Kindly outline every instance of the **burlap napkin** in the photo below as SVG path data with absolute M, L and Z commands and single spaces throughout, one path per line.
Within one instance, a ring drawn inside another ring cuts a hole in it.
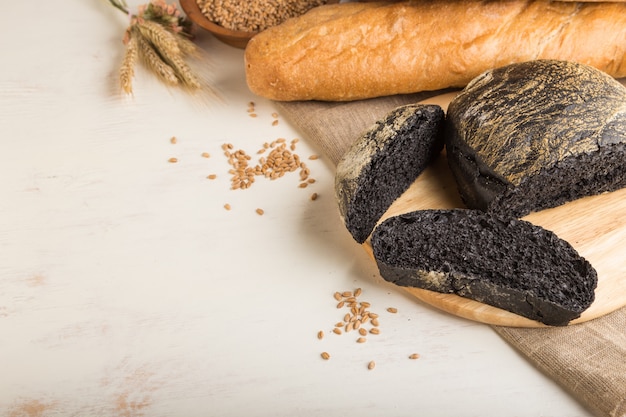
M 535 366 L 560 384 L 593 413 L 599 416 L 626 417 L 626 307 L 607 316 L 582 324 L 559 328 L 528 329 L 493 326 L 495 331 L 529 360 Z M 303 138 L 318 146 L 330 161 L 336 164 L 355 138 L 365 129 L 392 109 L 400 105 L 425 99 L 441 92 L 436 92 L 378 98 L 346 103 L 305 102 L 275 103 L 282 115 L 302 134 Z

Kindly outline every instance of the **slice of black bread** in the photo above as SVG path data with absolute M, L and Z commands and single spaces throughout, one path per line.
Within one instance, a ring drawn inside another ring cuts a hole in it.
M 597 281 L 596 271 L 570 244 L 559 238 L 552 232 L 523 220 L 499 217 L 479 210 L 463 209 L 421 210 L 389 218 L 376 227 L 371 238 L 374 256 L 382 277 L 386 280 L 401 286 L 416 287 L 444 293 L 452 293 L 503 309 L 549 325 L 564 325 L 576 318 L 593 303 Z
M 447 113 L 446 150 L 450 167 L 457 182 L 460 194 L 467 207 L 520 217 L 534 211 L 556 206 L 581 197 L 626 187 L 626 87 L 599 70 L 578 63 L 549 60 L 537 60 L 515 64 L 489 71 L 476 78 L 450 103 Z
M 443 147 L 443 135 L 445 116 L 443 109 L 436 105 L 410 104 L 394 109 L 368 129 L 356 140 L 338 163 L 335 178 L 335 192 L 340 214 L 346 227 L 356 241 L 362 243 L 367 239 L 378 221 L 391 204 L 408 188 L 434 157 L 440 153 Z

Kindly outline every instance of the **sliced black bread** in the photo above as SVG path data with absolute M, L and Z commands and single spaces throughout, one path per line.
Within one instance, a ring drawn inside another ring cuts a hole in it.
M 476 78 L 450 103 L 447 113 L 446 150 L 450 167 L 458 185 L 460 194 L 467 207 L 519 217 L 544 208 L 553 207 L 581 197 L 626 187 L 626 87 L 599 70 L 578 63 L 548 60 L 538 60 L 515 64 L 489 71 Z
M 383 279 L 401 286 L 422 288 L 443 293 L 452 293 L 506 310 L 548 325 L 564 325 L 576 318 L 592 304 L 598 276 L 590 263 L 580 256 L 573 247 L 550 231 L 522 220 L 499 217 L 479 210 L 453 209 L 449 210 L 422 210 L 389 218 L 376 227 L 371 238 L 374 256 Z
M 367 239 L 378 221 L 391 204 L 408 188 L 434 157 L 440 153 L 443 147 L 443 129 L 445 114 L 442 107 L 435 105 L 410 104 L 396 108 L 368 129 L 356 140 L 338 163 L 335 178 L 335 192 L 340 214 L 347 229 L 358 243 L 363 243 Z

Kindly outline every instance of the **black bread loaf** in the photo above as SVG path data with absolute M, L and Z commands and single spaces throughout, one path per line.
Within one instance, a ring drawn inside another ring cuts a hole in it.
M 595 269 L 568 243 L 549 231 L 526 221 L 496 216 L 479 210 L 453 209 L 449 210 L 422 210 L 389 218 L 376 227 L 371 238 L 374 256 L 382 277 L 386 280 L 401 286 L 421 288 L 444 293 L 452 293 L 506 310 L 548 325 L 565 325 L 582 314 L 593 303 L 597 277 Z
M 443 109 L 436 105 L 408 104 L 393 110 L 367 130 L 356 140 L 338 163 L 335 178 L 335 192 L 341 216 L 346 227 L 356 241 L 360 243 L 365 242 L 378 221 L 391 204 L 408 188 L 434 157 L 440 153 L 443 147 L 443 135 L 445 116 Z
M 626 88 L 607 74 L 588 66 L 571 62 L 539 60 L 511 65 L 486 72 L 472 81 L 449 105 L 447 113 L 446 150 L 450 167 L 457 182 L 460 194 L 467 207 L 518 217 L 582 197 L 626 187 Z

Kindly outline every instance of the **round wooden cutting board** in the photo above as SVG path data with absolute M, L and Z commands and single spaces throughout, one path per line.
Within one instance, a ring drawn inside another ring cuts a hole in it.
M 567 241 L 594 266 L 598 274 L 598 283 L 593 304 L 577 319 L 569 324 L 575 324 L 598 318 L 626 305 L 626 188 L 617 191 L 577 200 L 561 206 L 530 214 L 523 219 L 555 232 L 559 237 Z M 389 209 L 380 221 L 396 215 L 422 209 L 441 209 L 464 207 L 459 195 L 444 153 L 420 175 L 412 185 Z M 544 324 L 492 306 L 451 294 L 445 294 L 414 288 L 401 287 L 425 303 L 457 316 L 489 324 L 516 327 L 546 327 Z M 456 93 L 451 93 L 425 100 L 424 103 L 440 104 L 444 109 Z M 363 246 L 372 255 L 369 239 Z

